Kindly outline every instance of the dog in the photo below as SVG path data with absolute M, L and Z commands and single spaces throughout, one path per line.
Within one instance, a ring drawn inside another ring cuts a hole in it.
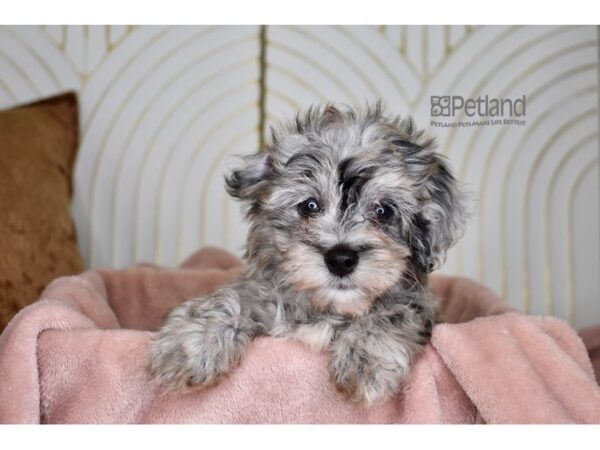
M 314 106 L 278 127 L 272 127 L 264 151 L 244 158 L 242 167 L 231 172 L 225 179 L 227 192 L 243 203 L 245 216 L 250 225 L 244 257 L 245 264 L 237 280 L 204 297 L 187 301 L 169 312 L 150 349 L 149 369 L 151 377 L 169 389 L 180 391 L 211 386 L 238 364 L 252 338 L 262 335 L 301 340 L 314 349 L 329 351 L 329 370 L 333 383 L 351 399 L 368 405 L 385 401 L 400 390 L 408 376 L 412 362 L 429 339 L 436 316 L 436 300 L 427 287 L 427 274 L 443 265 L 447 250 L 462 236 L 468 214 L 464 194 L 443 156 L 435 151 L 435 140 L 416 128 L 413 119 L 388 116 L 380 102 L 359 107 L 327 105 Z

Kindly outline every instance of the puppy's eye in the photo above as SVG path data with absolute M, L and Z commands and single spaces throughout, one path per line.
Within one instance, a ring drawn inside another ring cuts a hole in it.
M 316 199 L 310 198 L 298 204 L 298 211 L 302 216 L 307 217 L 313 216 L 320 212 L 321 209 Z
M 377 205 L 375 209 L 375 216 L 377 221 L 381 223 L 386 223 L 390 221 L 393 216 L 393 212 L 391 208 L 387 206 L 383 205 Z

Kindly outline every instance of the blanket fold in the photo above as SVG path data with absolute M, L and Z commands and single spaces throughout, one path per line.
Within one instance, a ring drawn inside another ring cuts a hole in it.
M 240 261 L 222 250 L 207 248 L 196 253 L 176 270 L 144 265 L 122 270 L 102 269 L 56 280 L 47 287 L 38 301 L 19 312 L 0 336 L 0 422 L 5 423 L 600 423 L 600 391 L 584 341 L 592 353 L 600 349 L 600 327 L 582 333 L 583 341 L 565 322 L 549 317 L 529 317 L 513 311 L 488 289 L 468 279 L 438 275 L 431 277 L 431 286 L 440 300 L 444 323 L 434 327 L 432 340 L 416 362 L 405 389 L 390 401 L 369 408 L 347 401 L 329 381 L 326 353 L 315 353 L 299 342 L 262 337 L 252 342 L 239 368 L 213 388 L 186 394 L 162 394 L 160 388 L 149 381 L 145 368 L 149 343 L 168 309 L 187 298 L 201 296 L 234 278 L 239 273 Z

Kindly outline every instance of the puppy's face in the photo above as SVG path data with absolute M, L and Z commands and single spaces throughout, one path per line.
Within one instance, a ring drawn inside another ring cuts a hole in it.
M 377 105 L 363 110 L 340 110 L 331 106 L 313 109 L 273 133 L 272 139 L 263 153 L 247 158 L 245 167 L 232 173 L 227 180 L 228 190 L 233 196 L 247 201 L 247 213 L 252 225 L 248 241 L 248 257 L 256 263 L 277 271 L 283 281 L 294 289 L 306 292 L 316 308 L 330 308 L 342 314 L 358 315 L 366 311 L 374 300 L 407 277 L 415 277 L 415 271 L 428 273 L 444 262 L 446 251 L 462 233 L 465 213 L 461 194 L 441 157 L 432 150 L 432 141 L 415 129 L 411 119 L 401 121 L 386 117 Z

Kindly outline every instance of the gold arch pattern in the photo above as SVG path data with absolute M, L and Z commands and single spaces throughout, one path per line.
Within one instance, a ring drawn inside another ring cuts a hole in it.
M 574 290 L 575 282 L 574 269 L 575 253 L 574 255 L 573 244 L 574 239 L 573 232 L 573 210 L 575 201 L 575 197 L 583 180 L 593 171 L 598 172 L 599 162 L 598 158 L 596 158 L 579 173 L 570 189 L 569 195 L 567 221 L 567 236 L 565 236 L 565 241 L 567 248 L 567 256 L 569 287 L 569 291 L 567 300 L 568 306 L 567 320 L 571 323 L 575 323 L 574 312 L 576 305 Z M 581 307 L 585 310 L 586 304 L 582 302 L 578 302 Z M 590 271 L 593 275 L 598 274 L 593 269 Z M 596 315 L 589 317 L 593 320 L 597 319 Z M 592 301 L 598 301 L 596 295 Z
M 552 199 L 557 188 L 556 181 L 568 162 L 578 153 L 585 149 L 592 143 L 597 144 L 591 149 L 598 150 L 598 131 L 585 135 L 572 144 L 557 163 L 550 177 L 551 182 L 546 194 L 544 211 L 546 215 L 544 224 L 545 250 L 548 254 L 545 259 L 544 268 L 545 298 L 545 306 L 547 314 L 553 314 L 553 298 L 550 278 L 552 274 L 552 244 L 551 240 L 552 234 L 551 205 Z M 593 164 L 585 167 L 582 172 L 578 176 L 572 187 L 572 192 L 569 196 L 569 205 L 570 211 L 566 218 L 572 219 L 572 211 L 573 197 L 582 178 L 586 174 L 593 168 Z M 573 321 L 573 278 L 569 276 L 567 284 L 568 293 L 567 306 L 569 311 L 568 316 L 569 321 Z M 568 248 L 572 247 L 571 242 L 573 238 L 571 231 L 570 221 L 567 226 L 567 231 L 566 240 Z M 567 261 L 572 261 L 571 257 L 567 257 Z

